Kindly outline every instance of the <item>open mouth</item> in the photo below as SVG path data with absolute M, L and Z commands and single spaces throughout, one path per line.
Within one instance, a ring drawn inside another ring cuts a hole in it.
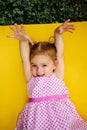
M 39 77 L 42 77 L 46 75 L 44 74 L 40 75 L 36 75 Z

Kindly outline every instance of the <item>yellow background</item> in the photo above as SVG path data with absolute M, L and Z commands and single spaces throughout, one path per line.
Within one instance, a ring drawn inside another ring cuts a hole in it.
M 19 51 L 19 43 L 17 40 L 8 38 L 5 36 L 12 33 L 12 32 L 9 28 L 9 26 L 0 26 L 0 130 L 14 130 L 15 127 L 18 114 L 23 108 L 27 100 L 26 82 L 22 66 L 21 59 Z M 64 41 L 65 45 L 64 55 L 65 65 L 65 75 L 64 79 L 69 90 L 70 94 L 71 101 L 74 103 L 78 112 L 85 121 L 87 122 L 87 22 L 72 22 L 75 26 L 75 31 L 71 34 L 72 33 L 67 33 L 63 34 Z M 52 36 L 55 28 L 61 24 L 56 23 L 58 24 L 51 24 L 31 25 L 25 25 L 25 30 L 28 35 L 35 41 L 48 41 L 50 36 Z

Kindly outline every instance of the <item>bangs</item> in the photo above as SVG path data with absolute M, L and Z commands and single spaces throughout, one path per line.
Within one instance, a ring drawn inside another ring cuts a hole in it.
M 55 45 L 53 43 L 45 42 L 37 42 L 39 43 L 35 43 L 31 48 L 30 53 L 30 59 L 34 57 L 36 55 L 47 55 L 51 57 L 53 61 L 57 59 L 56 56 L 57 51 Z

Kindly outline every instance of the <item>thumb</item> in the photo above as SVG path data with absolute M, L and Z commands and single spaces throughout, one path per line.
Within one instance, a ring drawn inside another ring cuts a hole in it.
M 14 38 L 14 35 L 7 35 L 8 38 Z
M 32 38 L 28 37 L 28 42 L 32 45 L 34 45 L 34 42 L 30 39 Z

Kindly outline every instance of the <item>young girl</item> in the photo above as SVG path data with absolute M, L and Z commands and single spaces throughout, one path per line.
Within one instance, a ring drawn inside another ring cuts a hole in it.
M 62 25 L 55 29 L 54 34 L 54 38 L 55 44 L 50 43 L 46 42 L 39 42 L 36 44 L 34 44 L 30 37 L 25 34 L 24 31 L 24 27 L 25 26 L 21 25 L 21 31 L 16 23 L 14 26 L 10 26 L 10 27 L 14 33 L 15 34 L 8 36 L 20 40 L 20 52 L 22 59 L 25 75 L 28 82 L 27 86 L 28 88 L 28 94 L 29 100 L 21 113 L 18 118 L 16 129 L 17 130 L 87 130 L 87 124 L 80 116 L 76 111 L 75 107 L 74 106 L 69 99 L 68 90 L 63 80 L 64 74 L 63 50 L 64 49 L 63 44 L 62 34 L 67 31 L 71 33 L 74 29 L 73 25 L 68 23 L 71 20 L 66 20 Z

